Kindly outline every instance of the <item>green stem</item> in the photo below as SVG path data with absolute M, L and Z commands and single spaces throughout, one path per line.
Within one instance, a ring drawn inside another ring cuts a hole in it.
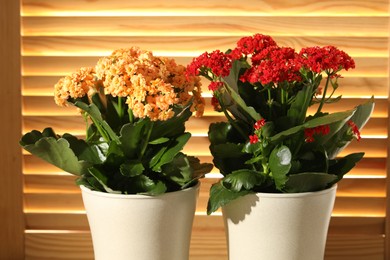
M 123 101 L 122 97 L 118 97 L 118 115 L 121 121 L 122 121 L 124 115 L 123 106 Z
M 321 100 L 317 111 L 316 114 L 320 113 L 325 102 L 327 89 L 328 89 L 330 79 L 329 75 L 328 75 L 325 86 Z
M 128 111 L 129 117 L 129 121 L 130 123 L 134 123 L 134 115 L 131 108 L 129 108 Z
M 147 123 L 147 127 L 148 126 L 146 130 L 147 131 L 146 134 L 146 138 L 144 139 L 143 146 L 142 146 L 139 158 L 142 159 L 142 157 L 143 157 L 149 142 L 150 137 L 153 129 L 154 123 L 152 120 L 151 122 Z
M 100 122 L 95 121 L 92 117 L 90 117 L 93 123 L 96 127 L 98 131 L 103 138 L 108 144 L 111 140 L 109 136 L 99 123 Z

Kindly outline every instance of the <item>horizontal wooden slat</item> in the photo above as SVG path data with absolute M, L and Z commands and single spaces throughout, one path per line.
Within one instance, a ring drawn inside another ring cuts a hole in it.
M 169 1 L 151 0 L 139 2 L 137 1 L 125 1 L 117 0 L 109 1 L 97 0 L 92 3 L 87 0 L 74 0 L 62 1 L 40 0 L 22 0 L 22 16 L 29 16 L 35 15 L 46 16 L 54 15 L 61 16 L 75 15 L 92 16 L 99 15 L 103 16 L 122 15 L 143 15 L 148 16 L 152 15 L 156 16 L 163 15 L 191 16 L 196 15 L 202 16 L 209 15 L 246 15 L 250 16 L 257 15 L 265 15 L 314 16 L 331 15 L 331 16 L 346 15 L 353 15 L 370 16 L 387 15 L 387 10 L 388 6 L 386 1 L 378 0 L 370 0 L 372 1 L 360 0 L 353 1 L 347 0 L 332 0 L 317 2 L 307 0 L 291 1 L 281 0 L 277 1 L 273 0 L 247 0 L 244 4 L 234 1 L 215 0 L 211 1 Z
M 206 36 L 210 35 L 217 36 L 228 36 L 237 35 L 246 36 L 252 32 L 259 32 L 269 35 L 274 35 L 292 36 L 299 35 L 320 36 L 324 35 L 343 36 L 371 36 L 375 37 L 388 35 L 388 17 L 360 17 L 357 20 L 347 16 L 343 17 L 314 17 L 270 16 L 262 17 L 218 16 L 209 16 L 206 20 L 204 17 L 184 16 L 162 16 L 151 19 L 145 16 L 121 17 L 22 17 L 23 36 L 53 36 L 57 35 L 72 36 L 89 36 L 106 35 L 115 36 L 119 35 L 126 36 Z M 286 24 L 290 25 L 286 31 Z
M 32 233 L 26 232 L 26 260 L 47 260 L 56 259 L 60 260 L 75 259 L 93 259 L 93 252 L 91 238 L 89 232 L 72 232 L 60 233 L 42 232 Z M 380 235 L 329 235 L 327 240 L 325 260 L 383 260 L 384 248 L 384 237 Z M 224 231 L 219 231 L 206 229 L 199 232 L 194 229 L 191 240 L 190 255 L 190 260 L 227 260 L 227 251 Z
M 44 36 L 23 36 L 22 55 L 34 56 L 38 55 L 47 56 L 97 56 L 108 55 L 115 49 L 123 48 L 125 46 L 134 45 L 148 50 L 152 50 L 156 55 L 169 56 L 173 54 L 179 56 L 195 56 L 207 51 L 218 49 L 226 50 L 233 47 L 237 41 L 241 36 L 235 37 L 208 36 L 202 37 L 190 36 L 142 37 L 116 36 Z M 273 38 L 280 46 L 289 46 L 298 49 L 306 46 L 323 45 L 334 45 L 348 53 L 354 57 L 388 57 L 388 43 L 386 37 L 338 37 L 334 36 L 324 37 L 305 37 L 277 36 Z

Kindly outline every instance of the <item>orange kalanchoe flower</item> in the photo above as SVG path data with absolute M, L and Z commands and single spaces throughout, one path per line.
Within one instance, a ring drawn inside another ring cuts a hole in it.
M 174 116 L 173 107 L 177 105 L 184 107 L 192 101 L 192 111 L 196 112 L 195 116 L 203 116 L 205 102 L 201 95 L 201 85 L 199 77 L 195 76 L 185 77 L 186 67 L 177 64 L 173 59 L 153 56 L 152 52 L 142 50 L 136 47 L 116 50 L 109 56 L 100 59 L 95 68 L 82 68 L 71 75 L 63 78 L 55 85 L 55 102 L 61 106 L 66 106 L 69 98 L 76 99 L 86 96 L 91 97 L 94 93 L 99 92 L 116 97 L 121 97 L 126 98 L 126 102 L 132 110 L 135 117 L 142 118 L 149 117 L 152 121 L 161 120 L 166 120 Z

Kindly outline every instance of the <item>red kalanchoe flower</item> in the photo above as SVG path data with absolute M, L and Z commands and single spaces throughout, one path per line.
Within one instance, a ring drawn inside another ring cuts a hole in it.
M 261 119 L 257 121 L 254 125 L 254 129 L 257 130 L 261 129 L 266 123 L 265 119 Z
M 258 136 L 256 135 L 250 135 L 249 137 L 251 145 L 252 144 L 254 144 L 258 142 L 259 140 Z
M 211 82 L 209 86 L 208 85 L 209 90 L 213 91 L 217 91 L 219 88 L 223 86 L 223 82 L 213 82 L 215 81 Z
M 216 50 L 210 53 L 206 52 L 198 57 L 193 59 L 191 63 L 187 66 L 187 70 L 186 72 L 187 76 L 194 75 L 198 75 L 202 69 L 210 69 L 215 76 L 221 77 L 225 77 L 229 75 L 232 64 L 231 62 L 230 55 L 227 55 L 222 52 L 218 50 Z
M 253 57 L 254 62 L 258 64 L 257 65 L 247 70 L 242 76 L 240 80 L 244 82 L 247 81 L 251 83 L 255 83 L 259 82 L 264 85 L 272 83 L 276 84 L 282 82 L 292 82 L 301 80 L 300 71 L 301 66 L 301 62 L 297 54 L 294 49 L 290 48 L 283 48 L 274 46 L 266 49 L 261 52 Z
M 254 36 L 244 37 L 240 39 L 237 43 L 237 46 L 230 54 L 233 59 L 239 59 L 243 56 L 247 56 L 248 55 L 257 53 L 268 47 L 277 45 L 275 41 L 270 36 L 259 34 L 255 34 Z
M 304 130 L 305 142 L 309 143 L 315 141 L 314 137 L 315 133 L 316 135 L 320 135 L 324 136 L 328 134 L 330 132 L 330 128 L 329 125 L 322 125 L 312 128 L 308 128 Z
M 353 134 L 357 140 L 358 141 L 360 141 L 361 137 L 360 132 L 358 128 L 354 122 L 350 120 L 347 122 L 351 129 Z
M 299 54 L 302 58 L 302 62 L 304 63 L 306 67 L 320 74 L 322 71 L 326 71 L 331 74 L 334 74 L 342 69 L 347 70 L 351 68 L 355 68 L 355 63 L 353 59 L 346 53 L 333 46 L 328 46 L 322 47 L 316 46 L 302 49 Z

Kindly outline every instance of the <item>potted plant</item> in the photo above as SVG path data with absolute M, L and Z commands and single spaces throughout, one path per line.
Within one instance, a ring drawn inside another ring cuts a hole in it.
M 197 116 L 203 115 L 204 101 L 201 95 L 200 80 L 197 76 L 185 77 L 185 66 L 177 65 L 173 59 L 153 56 L 151 52 L 134 47 L 114 51 L 110 56 L 101 58 L 94 67 L 80 69 L 72 74 L 61 79 L 55 86 L 55 102 L 61 106 L 73 105 L 78 109 L 86 124 L 85 138 L 69 134 L 57 135 L 52 128 L 46 128 L 42 132 L 34 130 L 22 136 L 20 143 L 24 149 L 69 173 L 77 175 L 77 183 L 81 188 L 93 239 L 95 259 L 126 259 L 130 258 L 145 260 L 168 259 L 188 259 L 190 237 L 199 187 L 198 179 L 211 170 L 212 164 L 203 164 L 195 157 L 187 155 L 180 151 L 192 135 L 185 131 L 185 123 L 195 110 Z
M 223 176 L 220 181 L 212 185 L 208 205 L 208 215 L 221 207 L 225 222 L 229 252 L 229 259 L 289 259 L 310 260 L 323 258 L 327 231 L 335 197 L 337 183 L 363 157 L 364 153 L 354 153 L 341 158 L 337 154 L 354 139 L 360 140 L 360 130 L 366 123 L 372 112 L 374 104 L 372 99 L 366 103 L 346 111 L 331 113 L 324 111 L 324 107 L 340 100 L 341 96 L 334 95 L 339 86 L 340 71 L 355 68 L 354 60 L 346 53 L 333 46 L 303 48 L 298 52 L 292 48 L 279 46 L 270 36 L 258 34 L 238 40 L 235 48 L 224 53 L 219 50 L 204 53 L 192 61 L 187 68 L 187 76 L 203 76 L 211 81 L 209 88 L 213 93 L 212 104 L 216 110 L 224 114 L 226 121 L 210 124 L 208 135 L 214 164 Z

